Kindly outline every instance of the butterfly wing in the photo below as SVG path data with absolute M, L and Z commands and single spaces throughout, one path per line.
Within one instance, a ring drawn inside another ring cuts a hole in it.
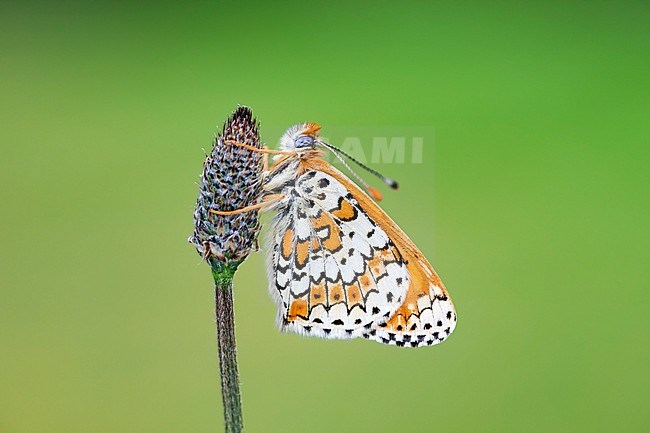
M 409 283 L 407 264 L 387 234 L 374 221 L 361 211 L 356 201 L 343 184 L 329 174 L 303 167 L 302 173 L 286 193 L 286 200 L 277 206 L 278 211 L 275 216 L 270 265 L 271 291 L 278 303 L 279 323 L 283 330 L 331 338 L 351 338 L 363 336 L 387 321 L 403 303 Z
M 352 338 L 360 336 L 383 343 L 411 347 L 437 344 L 445 340 L 455 328 L 456 312 L 446 290 L 430 264 L 404 232 L 361 190 L 338 170 L 319 157 L 302 161 L 298 177 L 286 193 L 287 197 L 275 217 L 270 270 L 271 291 L 278 303 L 279 321 L 282 330 L 331 338 Z
M 410 239 L 382 209 L 359 188 L 338 170 L 320 158 L 308 161 L 308 169 L 313 170 L 324 176 L 328 176 L 336 180 L 338 189 L 343 188 L 348 192 L 343 201 L 349 201 L 356 209 L 359 216 L 387 235 L 391 246 L 401 258 L 402 263 L 406 264 L 409 283 L 404 301 L 387 321 L 362 334 L 366 338 L 387 344 L 412 347 L 437 344 L 445 340 L 453 331 L 456 325 L 456 310 L 443 284 L 431 265 Z

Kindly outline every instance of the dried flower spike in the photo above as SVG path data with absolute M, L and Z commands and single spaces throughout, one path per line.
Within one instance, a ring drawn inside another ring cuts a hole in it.
M 230 145 L 227 141 L 236 141 L 257 148 L 261 148 L 257 121 L 253 118 L 251 108 L 239 106 L 224 124 L 222 134 L 216 137 L 212 150 L 205 160 L 201 177 L 201 184 L 194 214 L 194 231 L 188 240 L 196 247 L 198 252 L 209 262 L 240 263 L 247 257 L 255 244 L 259 231 L 258 212 L 254 211 L 224 216 L 208 212 L 212 210 L 225 211 L 233 210 L 256 204 L 261 192 L 262 157 L 260 153 L 238 146 Z
M 260 147 L 258 125 L 249 107 L 238 107 L 224 125 L 222 134 L 217 136 L 210 154 L 206 157 L 201 178 L 201 184 L 194 214 L 194 230 L 189 240 L 205 260 L 210 264 L 215 285 L 215 312 L 217 328 L 217 337 L 225 427 L 226 433 L 240 433 L 243 428 L 242 410 L 236 352 L 233 298 L 233 278 L 238 265 L 248 256 L 256 242 L 260 226 L 257 211 L 242 212 L 230 215 L 215 214 L 210 210 L 220 212 L 236 210 L 257 204 L 262 191 L 262 176 L 263 160 L 261 154 L 250 149 Z M 233 142 L 242 143 L 250 148 L 233 145 Z

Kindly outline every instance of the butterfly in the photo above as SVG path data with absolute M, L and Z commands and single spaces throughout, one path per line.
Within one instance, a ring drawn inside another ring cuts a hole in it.
M 390 186 L 396 189 L 397 183 L 360 163 L 351 156 L 319 138 L 320 126 L 314 123 L 300 123 L 289 128 L 280 140 L 280 150 L 262 150 L 234 142 L 230 143 L 277 156 L 274 164 L 265 172 L 261 204 L 241 210 L 265 208 L 273 213 L 267 249 L 269 288 L 278 308 L 278 325 L 283 330 L 305 335 L 339 339 L 363 338 L 402 347 L 418 347 L 437 344 L 445 340 L 457 325 L 455 308 L 443 284 L 431 265 L 410 239 L 376 203 L 382 196 L 354 173 L 340 155 L 345 156 L 384 180 Z M 366 192 L 324 159 L 324 149 L 329 149 L 355 176 Z M 237 211 L 214 213 L 227 214 Z

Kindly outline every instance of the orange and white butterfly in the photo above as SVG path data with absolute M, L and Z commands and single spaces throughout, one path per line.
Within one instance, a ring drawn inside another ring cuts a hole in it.
M 271 293 L 278 305 L 278 322 L 281 330 L 328 338 L 349 339 L 359 337 L 404 347 L 417 347 L 437 344 L 445 340 L 454 330 L 456 323 L 456 312 L 447 291 L 431 265 L 408 237 L 368 195 L 341 172 L 323 159 L 323 148 L 329 148 L 343 161 L 338 154 L 343 152 L 318 138 L 319 124 L 304 123 L 290 127 L 281 139 L 281 150 L 267 152 L 281 154 L 265 176 L 263 203 L 275 211 L 270 232 L 268 251 L 268 273 Z M 359 179 L 374 199 L 380 199 L 379 193 Z M 397 186 L 392 180 L 384 178 L 387 183 Z

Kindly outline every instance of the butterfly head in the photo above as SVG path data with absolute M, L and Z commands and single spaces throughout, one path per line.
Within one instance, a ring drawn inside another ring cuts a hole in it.
M 295 125 L 289 128 L 282 137 L 280 143 L 282 150 L 287 150 L 287 151 L 304 149 L 306 150 L 315 148 L 319 130 L 321 129 L 321 126 L 312 122 L 308 122 Z
M 319 146 L 328 149 L 333 152 L 334 156 L 346 167 L 373 198 L 379 202 L 382 198 L 381 194 L 374 188 L 370 186 L 357 174 L 352 169 L 343 159 L 342 155 L 348 158 L 355 163 L 372 174 L 376 176 L 393 189 L 399 188 L 397 182 L 380 174 L 380 173 L 362 163 L 344 151 L 324 141 L 318 137 L 318 133 L 322 126 L 312 122 L 307 122 L 294 125 L 287 130 L 282 137 L 280 143 L 281 149 L 285 151 L 294 151 L 299 155 L 303 155 Z

